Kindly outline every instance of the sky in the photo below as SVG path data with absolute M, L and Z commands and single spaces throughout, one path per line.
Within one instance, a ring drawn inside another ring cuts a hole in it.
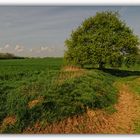
M 36 57 L 62 57 L 66 48 L 64 45 L 64 41 L 70 36 L 72 30 L 76 29 L 84 20 L 84 19 L 94 15 L 98 12 L 108 10 L 113 10 L 119 12 L 122 20 L 124 20 L 127 24 L 129 26 L 133 29 L 134 33 L 140 37 L 140 6 L 136 7 L 130 6 L 0 6 L 0 52 L 4 53 L 9 52 L 7 53 L 12 53 L 19 56 Z

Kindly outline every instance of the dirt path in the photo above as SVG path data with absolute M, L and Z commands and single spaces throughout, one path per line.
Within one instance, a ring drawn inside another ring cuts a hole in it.
M 136 96 L 136 94 L 130 92 L 130 91 L 127 85 L 123 84 L 120 87 L 119 98 L 118 102 L 115 106 L 115 107 L 117 111 L 114 113 L 110 115 L 104 111 L 100 110 L 93 111 L 88 109 L 88 111 L 83 115 L 79 116 L 75 116 L 67 119 L 58 123 L 55 123 L 46 127 L 42 129 L 38 123 L 32 129 L 30 128 L 25 131 L 25 133 L 46 133 L 44 134 L 51 133 L 78 133 L 85 134 L 83 133 L 94 134 L 92 133 L 97 134 L 97 133 L 104 134 L 130 134 L 134 133 L 134 122 L 140 114 L 140 98 Z

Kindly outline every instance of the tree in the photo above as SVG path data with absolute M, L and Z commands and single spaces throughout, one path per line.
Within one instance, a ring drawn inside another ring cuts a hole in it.
M 130 65 L 135 63 L 135 57 L 138 53 L 138 49 L 139 41 L 138 37 L 134 34 L 132 30 L 126 25 L 124 21 L 121 20 L 119 15 L 118 12 L 108 11 L 103 11 L 105 12 L 96 13 L 96 15 L 85 20 L 76 30 L 72 31 L 70 38 L 65 41 L 65 45 L 67 46 L 67 51 L 65 51 L 65 53 L 64 57 L 67 63 L 72 64 L 80 65 L 82 67 L 87 64 L 98 65 L 100 69 L 104 68 L 107 64 L 113 67 L 121 67 L 124 62 L 126 66 L 130 66 Z
M 15 55 L 10 53 L 0 53 L 0 59 L 11 59 L 15 57 Z

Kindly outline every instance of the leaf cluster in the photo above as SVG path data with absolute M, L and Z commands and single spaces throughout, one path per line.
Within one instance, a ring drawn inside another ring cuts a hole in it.
M 106 11 L 102 12 L 96 13 L 96 15 L 84 20 L 83 22 L 76 30 L 72 31 L 70 38 L 65 41 L 65 45 L 67 46 L 67 50 L 65 53 L 65 58 L 68 63 L 75 64 L 83 66 L 89 64 L 94 65 L 96 64 L 100 66 L 98 67 L 104 67 L 107 65 L 109 65 L 113 67 L 121 67 L 124 62 L 127 66 L 129 66 L 135 63 L 136 59 L 136 55 L 138 54 L 138 50 L 139 40 L 137 36 L 133 33 L 132 29 L 129 28 L 124 21 L 122 21 L 118 13 L 119 12 Z

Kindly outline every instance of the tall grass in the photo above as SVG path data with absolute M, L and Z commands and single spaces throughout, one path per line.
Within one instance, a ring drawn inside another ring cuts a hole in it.
M 113 86 L 114 78 L 116 78 L 112 76 L 103 72 L 96 70 L 94 70 L 82 76 L 78 77 L 69 78 L 65 80 L 62 84 L 58 85 L 52 85 L 52 87 L 46 93 L 44 98 L 43 107 L 46 111 L 45 118 L 46 118 L 48 122 L 52 122 L 63 119 L 64 118 L 73 115 L 85 112 L 87 108 L 91 108 L 94 109 L 99 108 L 103 108 L 111 105 L 112 104 L 116 103 L 117 99 L 117 91 L 115 87 Z
M 45 59 L 31 59 L 9 60 L 0 60 L 0 126 L 4 126 L 3 122 L 6 117 L 16 118 L 16 122 L 13 124 L 6 124 L 6 126 L 0 128 L 0 133 L 19 133 L 23 132 L 25 128 L 29 126 L 33 126 L 35 122 L 46 121 L 52 123 L 63 119 L 67 117 L 79 114 L 85 112 L 89 108 L 94 109 L 101 108 L 105 108 L 117 102 L 117 91 L 113 84 L 116 79 L 116 76 L 95 69 L 91 70 L 85 70 L 69 71 L 61 70 L 62 66 L 63 59 L 59 58 L 47 58 Z
M 34 123 L 40 116 L 42 109 L 39 105 L 34 108 L 30 108 L 28 107 L 28 103 L 33 100 L 37 99 L 43 96 L 44 92 L 48 92 L 47 91 L 52 83 L 53 78 L 56 76 L 60 69 L 63 61 L 61 58 L 47 58 L 45 59 L 39 59 L 7 60 L 0 60 L 0 104 L 0 123 L 1 127 L 3 124 L 3 120 L 8 116 L 15 116 L 16 120 L 16 122 L 14 125 L 10 125 L 10 124 L 3 129 L 2 128 L 1 133 L 10 133 L 15 132 L 17 133 L 22 132 L 23 129 L 27 126 Z

